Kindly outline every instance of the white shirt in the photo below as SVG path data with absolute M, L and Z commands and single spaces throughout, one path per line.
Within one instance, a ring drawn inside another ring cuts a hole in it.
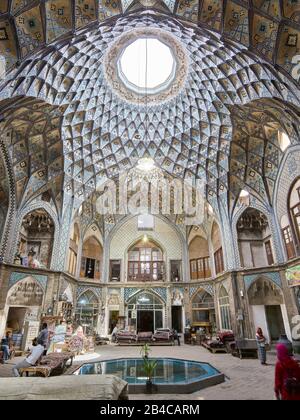
M 27 362 L 32 365 L 35 365 L 36 363 L 42 355 L 43 354 L 45 350 L 44 346 L 40 345 L 36 345 L 38 346 L 33 347 L 31 353 L 26 359 Z

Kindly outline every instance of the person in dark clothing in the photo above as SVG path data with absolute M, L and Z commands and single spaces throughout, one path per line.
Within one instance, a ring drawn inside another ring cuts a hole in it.
M 5 364 L 9 359 L 10 357 L 11 339 L 11 334 L 8 332 L 7 332 L 5 337 L 1 340 L 1 350 L 2 350 L 4 355 L 3 360 Z
M 47 322 L 42 325 L 42 329 L 38 337 L 38 341 L 42 343 L 45 349 L 44 355 L 46 355 L 49 345 L 49 334 Z
M 180 336 L 179 336 L 177 331 L 174 329 L 173 332 L 174 340 L 177 341 L 179 347 L 181 345 L 180 340 Z

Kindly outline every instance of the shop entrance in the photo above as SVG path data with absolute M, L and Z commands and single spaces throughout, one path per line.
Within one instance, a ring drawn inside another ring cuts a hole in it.
M 33 278 L 29 276 L 18 282 L 9 290 L 4 311 L 4 315 L 0 325 L 0 336 L 4 335 L 5 330 L 9 330 L 14 335 L 13 339 L 17 342 L 18 340 L 18 348 L 24 332 L 25 324 L 35 329 L 40 320 L 41 309 L 43 302 L 43 290 L 37 281 Z
M 176 330 L 177 332 L 182 333 L 182 307 L 180 306 L 172 306 L 172 328 Z
M 250 287 L 248 291 L 249 304 L 251 305 L 251 309 L 253 320 L 254 332 L 258 327 L 262 328 L 265 335 L 269 342 L 277 342 L 281 334 L 285 334 L 291 339 L 291 331 L 289 326 L 287 313 L 282 292 L 280 288 L 276 284 L 265 277 L 260 277 Z
M 15 307 L 10 307 L 8 312 L 6 328 L 8 330 L 15 331 L 19 332 L 22 331 L 26 314 L 27 310 L 27 308 Z
M 153 332 L 154 330 L 154 312 L 152 311 L 141 311 L 143 310 L 137 312 L 137 332 Z
M 113 330 L 118 323 L 119 319 L 119 311 L 110 311 L 109 314 L 109 333 L 111 334 Z
M 280 336 L 280 335 L 285 334 L 285 330 L 283 318 L 281 308 L 279 305 L 274 305 L 270 306 L 266 306 L 265 308 L 268 327 L 271 341 L 274 342 L 279 340 Z
M 142 292 L 133 297 L 128 303 L 127 316 L 128 321 L 127 324 L 131 331 L 140 332 L 155 332 L 156 329 L 165 327 L 163 322 L 164 316 L 165 306 L 161 300 L 156 296 L 151 293 L 147 292 Z

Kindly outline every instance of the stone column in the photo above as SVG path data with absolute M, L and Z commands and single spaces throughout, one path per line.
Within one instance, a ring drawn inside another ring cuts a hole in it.
M 171 328 L 172 326 L 172 304 L 171 289 L 169 285 L 166 289 L 167 294 L 166 307 L 166 314 L 165 319 L 166 325 L 163 327 L 167 328 Z
M 211 276 L 212 278 L 216 278 L 216 273 L 214 257 L 214 251 L 212 242 L 211 237 L 211 233 L 208 238 L 208 242 L 209 252 L 210 260 Z
M 272 246 L 274 254 L 274 258 L 277 263 L 281 263 L 285 262 L 285 252 L 283 248 L 283 244 L 281 232 L 281 228 L 279 222 L 275 216 L 273 208 L 269 208 L 269 222 L 270 226 L 269 227 L 271 232 L 272 238 Z
M 69 246 L 68 246 L 70 238 L 70 230 L 72 218 L 73 210 L 73 201 L 71 198 L 69 202 L 65 207 L 62 220 L 60 233 L 59 244 L 59 249 L 57 253 L 57 261 L 53 261 L 51 268 L 54 270 L 61 271 L 61 272 L 65 271 L 66 265 L 66 260 L 68 253 Z
M 75 276 L 78 280 L 80 278 L 81 264 L 82 256 L 83 240 L 81 235 L 80 233 L 80 238 L 78 246 L 77 259 L 76 269 Z
M 44 300 L 43 308 L 43 312 L 47 313 L 47 312 L 49 308 L 53 308 L 53 315 L 55 316 L 57 315 L 58 307 L 59 290 L 60 286 L 60 273 L 52 273 L 48 275 L 48 279 L 47 284 Z
M 214 297 L 213 295 L 214 301 L 215 310 L 216 320 L 216 326 L 217 330 L 221 330 L 222 328 L 220 317 L 219 298 L 218 300 L 220 283 L 216 285 L 216 284 L 213 285 L 214 289 Z
M 186 323 L 187 325 L 187 321 L 190 321 L 190 325 L 192 322 L 192 306 L 189 291 L 189 287 L 185 287 L 184 290 L 184 299 L 185 317 Z M 185 325 L 182 327 L 184 328 L 187 326 Z
M 234 237 L 232 231 L 232 226 L 230 222 L 228 217 L 227 210 L 224 209 L 222 205 L 220 207 L 220 226 L 219 224 L 221 235 L 222 244 L 224 263 L 226 270 L 232 270 L 237 268 L 237 252 L 238 248 L 235 242 Z

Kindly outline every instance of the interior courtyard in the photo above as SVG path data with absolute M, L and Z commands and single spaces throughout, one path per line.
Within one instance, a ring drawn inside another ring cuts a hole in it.
M 194 400 L 235 399 L 246 400 L 273 399 L 277 344 L 284 342 L 292 349 L 293 357 L 300 361 L 300 0 L 0 0 L 0 340 L 9 335 L 14 356 L 6 361 L 4 349 L 0 348 L 0 399 L 9 399 L 6 389 L 46 373 L 45 381 L 56 380 L 54 388 L 65 380 L 105 380 L 105 375 L 113 372 L 107 361 L 137 361 L 116 370 L 116 379 L 123 380 L 130 400 Z M 32 364 L 32 378 L 13 378 L 13 366 L 27 357 L 33 339 L 39 336 L 45 323 L 49 331 L 48 353 L 72 353 L 72 364 L 59 376 L 37 364 Z M 138 358 L 147 363 L 148 355 L 163 378 L 151 391 L 145 385 Z M 193 381 L 193 362 L 202 373 L 208 365 L 215 382 Z M 260 327 L 267 349 L 267 366 L 262 366 L 257 332 Z M 74 350 L 67 346 L 68 339 L 74 342 Z M 185 363 L 182 371 L 177 361 Z

